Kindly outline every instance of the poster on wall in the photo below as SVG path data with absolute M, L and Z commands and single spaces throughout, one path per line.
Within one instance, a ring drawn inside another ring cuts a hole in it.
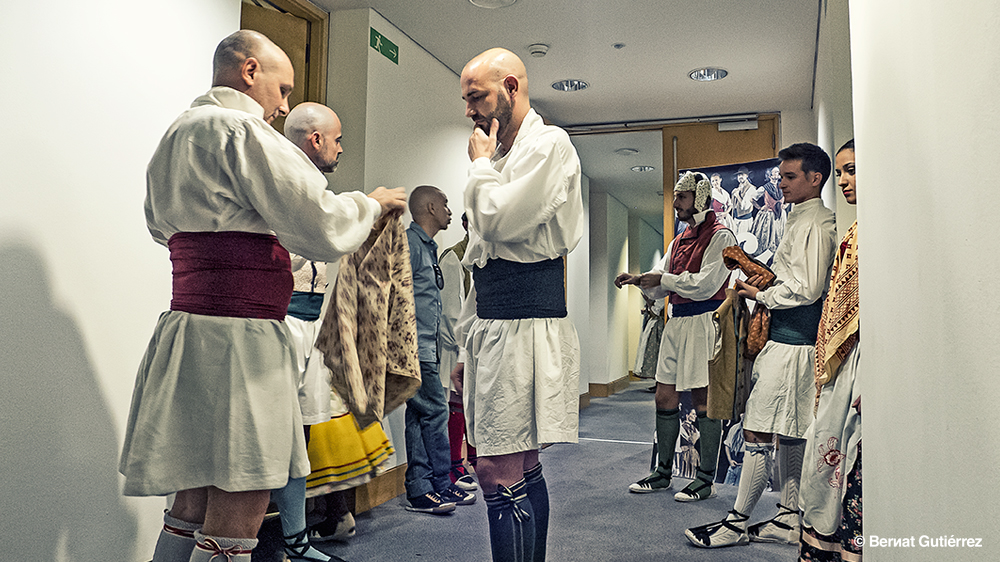
M 775 158 L 738 164 L 699 168 L 679 171 L 680 175 L 688 171 L 702 172 L 709 177 L 712 185 L 712 207 L 720 221 L 734 233 L 743 251 L 770 266 L 783 233 L 790 205 L 785 205 L 780 188 L 779 159 Z

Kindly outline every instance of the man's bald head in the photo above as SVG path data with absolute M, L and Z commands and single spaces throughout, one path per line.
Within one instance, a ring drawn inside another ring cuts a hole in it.
M 323 105 L 312 102 L 303 102 L 295 107 L 287 116 L 284 126 L 284 135 L 300 148 L 321 171 L 328 173 L 333 172 L 338 163 L 339 156 L 343 151 L 341 146 L 342 132 L 341 121 L 334 111 Z
M 466 115 L 473 120 L 478 127 L 488 134 L 493 119 L 497 119 L 499 126 L 497 137 L 500 143 L 509 147 L 513 141 L 522 121 L 530 109 L 526 68 L 520 58 L 509 50 L 501 48 L 493 48 L 482 53 L 471 60 L 463 69 L 460 79 L 463 98 L 467 103 Z
M 283 50 L 261 33 L 250 30 L 240 30 L 225 38 L 217 47 L 213 61 L 213 86 L 226 86 L 245 93 L 260 104 L 264 109 L 264 119 L 270 124 L 277 116 L 288 114 L 287 99 L 294 84 L 294 71 L 288 57 Z
M 481 79 L 497 84 L 501 83 L 507 76 L 514 76 L 520 83 L 520 91 L 526 98 L 528 93 L 527 84 L 527 76 L 526 69 L 521 59 L 511 51 L 503 48 L 492 48 L 476 56 L 464 68 L 462 74 L 478 75 Z
M 447 205 L 447 196 L 439 188 L 429 185 L 423 185 L 415 188 L 409 196 L 408 205 L 413 221 L 420 225 L 428 235 L 432 237 L 442 229 L 446 229 L 450 222 L 452 213 Z

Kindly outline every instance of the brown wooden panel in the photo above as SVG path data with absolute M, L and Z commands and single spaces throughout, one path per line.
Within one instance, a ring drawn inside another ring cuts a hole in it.
M 663 127 L 663 160 L 664 249 L 669 243 L 674 233 L 673 188 L 676 178 L 674 170 L 733 164 L 776 157 L 777 153 L 779 119 L 776 114 L 758 116 L 758 128 L 754 130 L 719 132 L 717 122 L 672 125 Z M 677 166 L 674 165 L 674 141 L 677 137 Z

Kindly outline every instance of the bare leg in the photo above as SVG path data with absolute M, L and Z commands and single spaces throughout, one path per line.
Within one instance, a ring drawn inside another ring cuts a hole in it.
M 477 469 L 477 474 L 484 493 L 489 494 L 496 493 L 498 483 L 508 488 L 522 479 L 525 471 L 538 463 L 538 450 L 533 451 L 513 453 L 505 455 L 480 457 Z M 528 467 L 528 462 L 533 463 Z
M 196 489 L 183 490 L 176 493 L 175 499 L 170 511 L 170 515 L 175 518 L 194 523 L 204 523 L 206 510 L 208 499 L 208 488 L 198 488 Z
M 207 499 L 207 492 L 205 488 L 193 490 L 186 490 L 178 493 L 170 513 L 164 514 L 164 524 L 157 541 L 153 557 L 153 562 L 163 562 L 188 561 L 196 544 L 195 533 L 201 529 L 204 518 L 204 512 Z
M 679 408 L 679 394 L 676 389 L 676 386 L 672 384 L 666 384 L 657 382 L 656 386 L 655 403 L 658 410 L 669 410 Z M 707 397 L 707 388 L 706 395 Z
M 494 562 L 520 562 L 534 559 L 535 531 L 535 522 L 531 503 L 528 497 L 524 475 L 528 461 L 537 466 L 538 451 L 529 451 L 496 456 L 486 456 L 480 457 L 477 470 L 487 506 L 487 517 L 489 522 L 492 558 Z
M 270 497 L 270 490 L 238 492 L 227 492 L 215 487 L 208 487 L 207 492 L 208 498 L 204 521 L 203 533 L 212 536 L 236 538 L 256 538 L 258 532 L 262 523 Z

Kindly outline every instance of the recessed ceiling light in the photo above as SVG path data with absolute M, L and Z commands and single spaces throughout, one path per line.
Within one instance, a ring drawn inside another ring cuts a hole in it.
M 577 91 L 585 89 L 589 87 L 589 84 L 584 81 L 576 79 L 568 79 L 552 83 L 553 88 L 560 91 Z
M 614 153 L 623 156 L 631 156 L 639 153 L 639 149 L 623 147 L 615 150 Z
M 473 5 L 484 8 L 489 8 L 489 9 L 505 7 L 514 4 L 517 0 L 469 0 Z
M 720 68 L 708 67 L 697 69 L 689 72 L 689 77 L 693 80 L 701 82 L 720 80 L 728 75 L 728 71 Z
M 655 167 L 651 166 L 641 165 L 637 166 L 634 166 L 630 169 L 635 172 L 649 172 L 655 170 Z

